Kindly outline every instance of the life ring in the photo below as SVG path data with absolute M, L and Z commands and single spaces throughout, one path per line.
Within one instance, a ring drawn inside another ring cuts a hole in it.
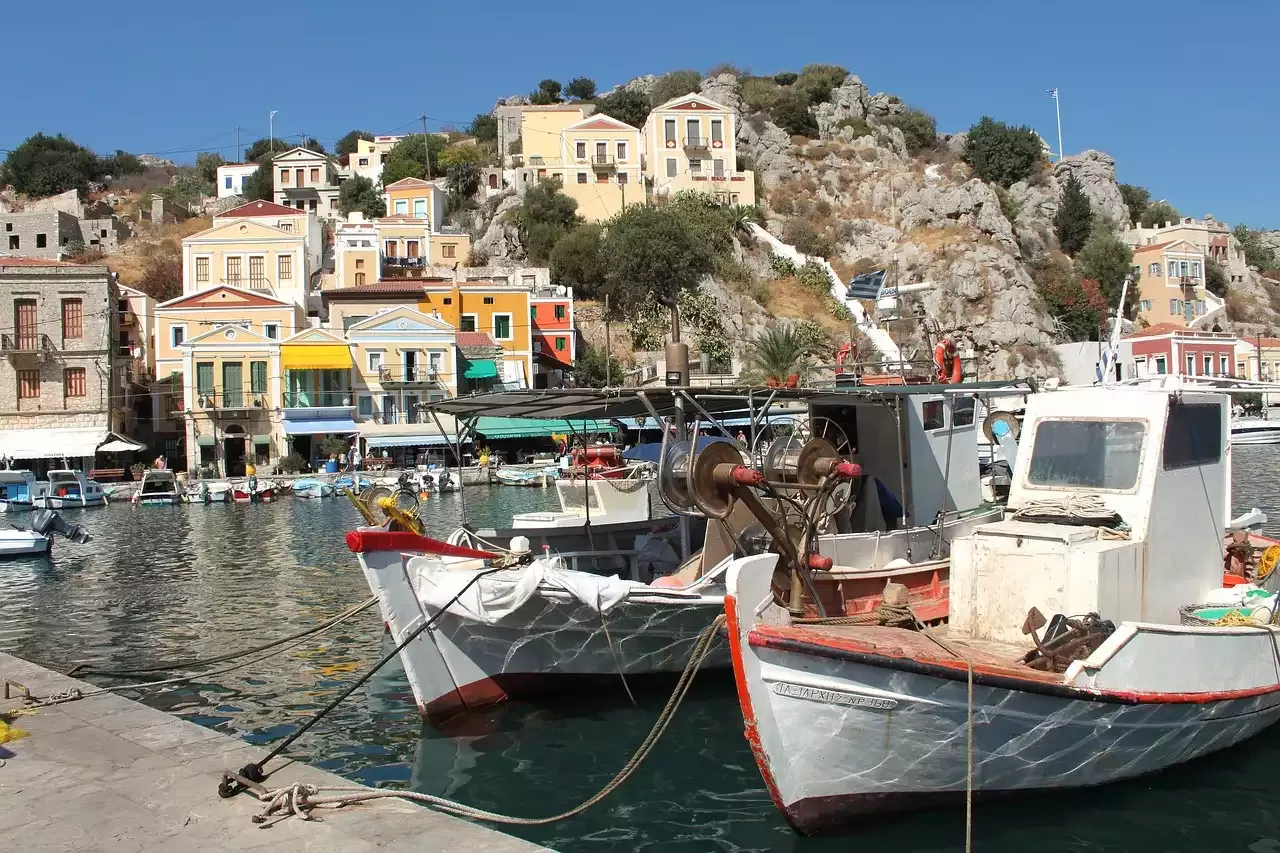
M 948 337 L 939 342 L 935 347 L 934 360 L 937 371 L 937 379 L 940 384 L 959 384 L 962 380 L 962 364 L 955 343 Z

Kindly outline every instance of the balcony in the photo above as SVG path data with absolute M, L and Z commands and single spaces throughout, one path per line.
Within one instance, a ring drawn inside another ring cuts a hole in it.
M 397 367 L 383 366 L 378 368 L 378 380 L 382 387 L 439 385 L 443 379 L 443 374 L 437 369 L 422 366 L 406 367 Z
M 683 147 L 687 150 L 708 150 L 710 147 L 710 139 L 698 135 L 686 136 L 683 140 Z
M 611 156 L 598 154 L 590 158 L 593 169 L 600 170 L 612 170 L 616 169 L 616 160 Z
M 1181 287 L 1185 290 L 1190 290 L 1194 289 L 1200 285 L 1200 281 L 1199 277 L 1189 276 L 1181 276 L 1180 281 Z
M 196 411 L 239 411 L 270 408 L 266 392 L 256 392 L 240 390 L 225 390 L 221 392 L 208 389 L 198 389 L 194 401 Z
M 382 263 L 384 268 L 423 268 L 428 266 L 427 258 L 423 256 L 400 257 L 394 256 L 384 256 Z
M 39 333 L 0 334 L 0 351 L 12 358 L 25 358 L 32 357 L 42 361 L 52 356 L 56 349 L 53 341 L 47 334 Z
M 226 279 L 223 283 L 231 287 L 239 289 L 244 289 L 266 293 L 273 293 L 273 284 L 264 277 L 236 277 Z
M 284 396 L 284 408 L 350 408 L 352 404 L 352 393 L 348 391 L 335 391 L 333 392 L 286 392 Z

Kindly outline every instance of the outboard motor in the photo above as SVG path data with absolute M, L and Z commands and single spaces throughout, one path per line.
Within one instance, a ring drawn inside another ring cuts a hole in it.
M 209 503 L 211 499 L 210 491 L 208 482 L 203 480 L 200 482 L 199 493 L 202 503 Z
M 89 533 L 82 525 L 67 523 L 57 511 L 45 509 L 39 511 L 32 516 L 31 529 L 38 534 L 47 535 L 51 532 L 58 533 L 65 538 L 78 544 L 83 544 L 89 541 L 91 537 Z

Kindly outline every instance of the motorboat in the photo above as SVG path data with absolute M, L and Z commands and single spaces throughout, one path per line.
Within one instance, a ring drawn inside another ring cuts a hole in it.
M 424 468 L 420 465 L 417 473 L 421 490 L 437 494 L 456 492 L 460 487 L 460 472 L 456 474 L 445 467 L 433 465 Z
M 311 499 L 320 499 L 334 496 L 337 491 L 332 483 L 312 478 L 302 478 L 294 481 L 292 491 L 295 497 Z
M 1241 742 L 1280 719 L 1277 595 L 1265 587 L 1280 552 L 1264 553 L 1252 589 L 1225 574 L 1224 527 L 1231 523 L 1230 403 L 1226 393 L 1185 388 L 1124 386 L 1071 389 L 1029 397 L 1006 511 L 999 517 L 951 539 L 948 624 L 924 627 L 909 591 L 887 582 L 881 604 L 902 618 L 892 623 L 823 620 L 811 594 L 779 580 L 802 573 L 809 554 L 762 553 L 734 558 L 727 570 L 726 612 L 738 695 L 749 744 L 772 800 L 802 835 L 834 832 L 891 814 L 1032 792 L 1054 792 L 1065 809 L 1062 792 L 1153 773 Z M 715 474 L 716 493 L 731 506 L 752 502 Z
M 1233 445 L 1251 445 L 1280 444 L 1280 420 L 1273 421 L 1264 417 L 1240 417 L 1232 419 L 1230 431 L 1230 440 Z
M 31 518 L 31 528 L 24 528 L 14 525 L 0 528 L 0 557 L 16 557 L 48 554 L 51 550 L 54 534 L 58 534 L 71 541 L 81 544 L 90 540 L 91 536 L 81 525 L 70 524 L 54 511 L 46 509 L 37 511 Z
M 235 503 L 264 503 L 273 501 L 278 495 L 278 486 L 272 481 L 259 481 L 255 475 L 250 475 L 244 480 L 232 484 L 232 496 Z
M 33 508 L 33 499 L 38 489 L 36 477 L 30 470 L 20 470 L 6 469 L 0 471 L 0 513 L 27 511 Z
M 194 483 L 188 483 L 185 499 L 187 503 L 201 503 L 205 504 L 220 503 L 228 503 L 232 500 L 231 496 L 233 488 L 231 482 L 224 480 L 210 480 L 202 479 Z
M 131 500 L 136 505 L 170 505 L 182 503 L 182 494 L 173 471 L 166 469 L 151 468 L 145 471 L 138 489 L 134 494 Z
M 56 469 L 48 471 L 46 480 L 38 483 L 33 503 L 36 508 L 59 509 L 105 506 L 107 498 L 101 485 L 87 477 L 84 472 L 70 469 Z
M 372 478 L 357 474 L 343 474 L 334 478 L 333 485 L 339 494 L 345 494 L 349 492 L 361 492 L 373 487 L 375 484 Z
M 499 467 L 493 472 L 496 480 L 503 485 L 513 486 L 545 488 L 559 477 L 559 469 L 555 467 L 526 468 L 504 467 Z

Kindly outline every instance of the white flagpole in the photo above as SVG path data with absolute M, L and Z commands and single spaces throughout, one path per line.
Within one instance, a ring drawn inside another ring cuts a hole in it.
M 1101 364 L 1104 373 L 1099 377 L 1104 385 L 1111 385 L 1115 379 L 1114 365 L 1118 358 L 1124 307 L 1131 278 L 1127 275 L 1123 284 L 1119 302 L 1107 350 L 1102 359 Z
M 1059 145 L 1059 162 L 1062 161 L 1064 152 L 1063 149 L 1059 93 L 1057 88 L 1053 88 L 1053 95 L 1055 102 L 1055 108 L 1057 119 L 1057 126 Z

